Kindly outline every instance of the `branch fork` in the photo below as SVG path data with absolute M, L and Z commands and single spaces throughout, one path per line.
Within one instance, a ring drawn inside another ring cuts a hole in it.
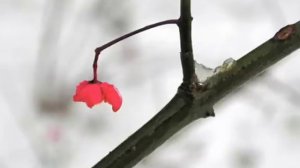
M 183 81 L 174 97 L 170 101 L 160 112 L 112 151 L 95 165 L 94 168 L 131 168 L 161 145 L 182 128 L 200 118 L 204 118 L 215 115 L 212 107 L 217 102 L 228 94 L 233 90 L 239 87 L 244 83 L 264 70 L 300 47 L 300 22 L 287 26 L 280 30 L 275 36 L 258 47 L 241 58 L 231 67 L 225 71 L 215 74 L 202 83 L 199 82 L 195 74 L 195 70 L 192 46 L 191 31 L 191 23 L 192 19 L 191 15 L 190 0 L 181 0 L 181 15 L 179 20 L 172 20 L 159 23 L 170 24 L 177 24 L 179 28 L 181 49 L 181 60 L 183 72 Z M 123 36 L 95 50 L 96 51 L 95 62 L 97 62 L 96 56 L 103 50 L 112 44 L 120 41 L 132 35 L 140 32 L 140 30 L 147 29 L 160 25 L 157 23 L 138 30 L 131 34 Z

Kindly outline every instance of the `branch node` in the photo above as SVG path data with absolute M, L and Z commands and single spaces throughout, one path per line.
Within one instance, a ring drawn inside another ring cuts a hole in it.
M 95 51 L 95 55 L 99 55 L 101 51 L 101 48 L 99 47 L 94 50 Z
M 177 93 L 185 96 L 182 97 L 186 97 L 186 98 L 191 101 L 195 98 L 194 97 L 192 90 L 193 86 L 192 86 L 193 84 L 185 82 L 183 82 L 179 87 Z
M 277 32 L 273 38 L 273 39 L 281 41 L 286 40 L 290 37 L 296 32 L 296 28 L 294 24 L 290 24 L 292 25 L 288 25 L 282 28 Z
M 207 115 L 204 117 L 215 117 L 215 115 L 213 107 L 212 107 L 208 109 L 205 115 Z

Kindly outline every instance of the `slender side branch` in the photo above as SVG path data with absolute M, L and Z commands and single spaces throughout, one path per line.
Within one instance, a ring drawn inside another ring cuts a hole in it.
M 144 26 L 146 27 L 141 28 L 129 33 L 115 39 L 95 49 L 95 55 L 93 63 L 93 77 L 94 77 L 92 81 L 90 82 L 97 82 L 97 64 L 100 53 L 107 48 L 127 38 L 142 32 L 159 26 L 170 24 L 178 24 L 178 19 L 170 19 L 172 20 L 167 20 L 159 22 L 150 25 Z
M 155 116 L 147 123 L 110 153 L 107 156 L 94 166 L 94 168 L 128 168 L 132 167 L 182 128 L 196 119 L 210 116 L 212 113 L 212 107 L 215 103 L 251 78 L 263 71 L 270 66 L 300 47 L 300 21 L 295 24 L 286 26 L 282 29 L 272 38 L 243 57 L 236 61 L 236 64 L 222 72 L 218 73 L 211 77 L 203 84 L 207 86 L 207 90 L 193 90 L 196 96 L 194 101 L 189 100 L 186 94 L 177 93 L 173 99 Z
M 95 52 L 98 53 L 99 53 L 105 49 L 125 39 L 132 36 L 147 30 L 160 26 L 168 24 L 178 24 L 178 19 L 170 19 L 172 20 L 167 20 L 159 22 L 149 25 L 145 26 L 146 27 L 141 28 L 129 33 L 115 39 L 95 49 Z

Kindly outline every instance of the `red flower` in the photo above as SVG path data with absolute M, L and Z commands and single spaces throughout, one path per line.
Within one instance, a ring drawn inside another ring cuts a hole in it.
M 89 108 L 91 108 L 95 105 L 100 103 L 103 101 L 108 103 L 112 105 L 112 109 L 114 112 L 118 111 L 121 106 L 122 102 L 122 98 L 117 89 L 113 85 L 106 82 L 101 82 L 97 81 L 95 82 L 83 81 L 77 86 L 75 95 L 73 96 L 73 100 L 77 102 L 85 102 Z

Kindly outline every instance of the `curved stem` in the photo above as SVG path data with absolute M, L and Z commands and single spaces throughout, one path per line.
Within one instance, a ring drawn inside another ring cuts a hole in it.
M 167 20 L 159 22 L 152 24 L 149 25 L 131 32 L 115 39 L 101 46 L 96 48 L 95 51 L 95 56 L 93 64 L 93 77 L 94 77 L 92 81 L 95 82 L 97 81 L 97 64 L 98 58 L 101 52 L 102 51 L 107 48 L 127 38 L 142 32 L 159 26 L 170 24 L 177 24 L 178 26 L 178 19 L 170 19 L 172 20 Z
M 155 23 L 144 27 L 131 32 L 115 39 L 95 49 L 95 52 L 98 53 L 99 53 L 105 49 L 125 39 L 132 36 L 147 30 L 160 26 L 168 24 L 178 24 L 178 19 L 170 19 L 172 20 L 167 20 Z

